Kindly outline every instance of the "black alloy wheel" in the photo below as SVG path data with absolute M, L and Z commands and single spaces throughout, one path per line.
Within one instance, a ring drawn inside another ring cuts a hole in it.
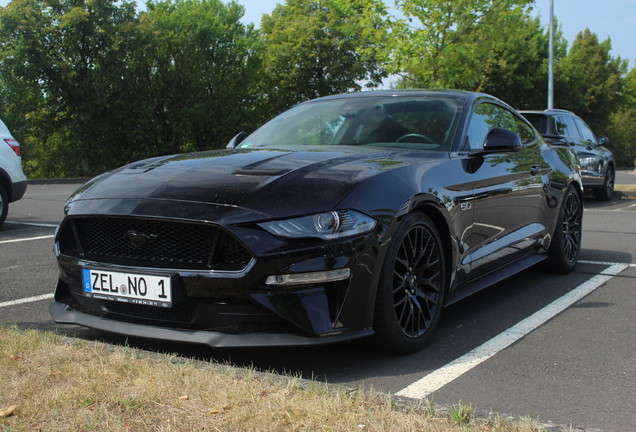
M 602 188 L 594 190 L 595 198 L 598 200 L 606 201 L 611 200 L 614 191 L 615 175 L 614 167 L 610 164 L 607 168 L 604 178 L 604 182 Z
M 548 262 L 552 270 L 558 273 L 568 273 L 572 271 L 578 261 L 581 248 L 583 206 L 579 195 L 571 185 L 566 191 L 561 208 L 559 212 L 559 217 L 555 231 L 553 240 L 549 250 L 549 258 Z
M 374 326 L 375 334 L 370 341 L 374 348 L 390 353 L 410 353 L 421 349 L 429 338 L 439 319 L 443 305 L 446 286 L 445 263 L 442 244 L 436 228 L 432 221 L 425 215 L 416 213 L 405 218 L 393 237 L 391 245 L 384 262 L 378 290 Z

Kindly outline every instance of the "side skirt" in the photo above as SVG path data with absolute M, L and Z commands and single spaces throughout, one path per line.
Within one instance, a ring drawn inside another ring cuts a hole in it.
M 449 306 L 485 288 L 501 281 L 541 262 L 549 256 L 544 254 L 542 255 L 532 255 L 522 258 L 515 262 L 498 269 L 469 282 L 461 288 L 453 292 L 445 306 Z

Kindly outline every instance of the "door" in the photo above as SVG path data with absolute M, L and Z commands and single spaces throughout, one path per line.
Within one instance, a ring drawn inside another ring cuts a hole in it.
M 467 132 L 466 145 L 471 149 L 482 149 L 487 134 L 493 127 L 501 127 L 515 132 L 521 138 L 522 146 L 519 151 L 505 151 L 475 156 L 476 169 L 474 175 L 473 225 L 469 241 L 471 266 L 471 277 L 477 277 L 508 263 L 525 255 L 536 246 L 537 239 L 543 236 L 546 227 L 539 223 L 539 212 L 546 201 L 543 182 L 547 183 L 549 169 L 541 156 L 541 142 L 524 120 L 507 108 L 490 102 L 483 102 L 475 107 Z

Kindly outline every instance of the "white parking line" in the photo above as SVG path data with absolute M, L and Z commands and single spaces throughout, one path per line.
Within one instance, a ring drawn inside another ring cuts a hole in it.
M 52 299 L 54 296 L 53 292 L 49 294 L 46 294 L 38 296 L 5 302 L 0 303 L 0 308 L 5 307 L 34 302 L 48 299 Z
M 612 265 L 599 274 L 519 323 L 466 354 L 431 373 L 396 393 L 397 396 L 421 399 L 425 398 L 478 365 L 492 357 L 500 351 L 506 348 L 573 304 L 589 294 L 613 277 L 628 268 L 631 264 L 611 263 Z
M 0 268 L 0 271 L 10 270 L 18 268 L 22 267 L 21 266 L 16 265 L 12 266 L 3 268 Z
M 13 243 L 26 241 L 30 241 L 37 240 L 53 238 L 55 236 L 51 235 L 47 235 L 49 236 L 43 236 L 27 238 L 20 239 L 8 240 L 0 241 L 0 244 Z

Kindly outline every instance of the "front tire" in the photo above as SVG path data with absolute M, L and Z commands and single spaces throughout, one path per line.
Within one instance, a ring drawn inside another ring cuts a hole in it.
M 615 175 L 615 171 L 612 165 L 609 165 L 605 173 L 603 187 L 600 189 L 595 189 L 594 192 L 596 200 L 606 201 L 611 200 L 614 191 Z
M 423 347 L 430 337 L 439 320 L 444 301 L 446 286 L 445 262 L 442 243 L 434 223 L 426 215 L 414 213 L 405 217 L 393 237 L 383 264 L 377 294 L 374 321 L 375 334 L 369 340 L 373 348 L 381 351 L 398 354 L 405 354 L 417 351 Z
M 573 186 L 569 186 L 565 194 L 559 213 L 557 225 L 554 233 L 554 237 L 549 249 L 548 267 L 556 273 L 566 274 L 571 272 L 577 264 L 581 248 L 583 207 L 581 199 Z

